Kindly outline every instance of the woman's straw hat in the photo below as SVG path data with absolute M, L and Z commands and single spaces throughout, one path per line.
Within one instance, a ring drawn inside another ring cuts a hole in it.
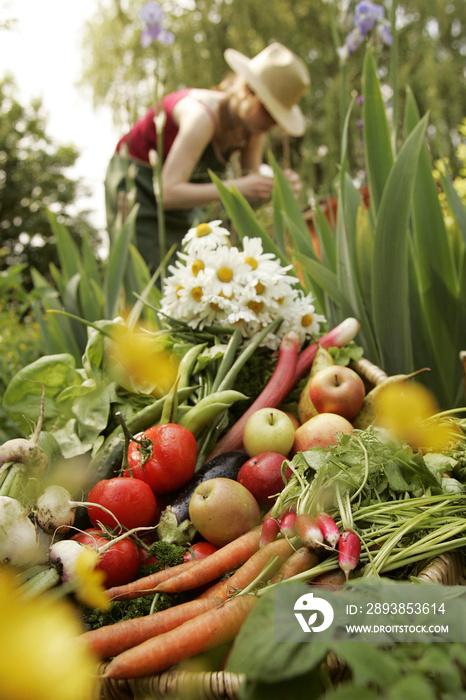
M 281 44 L 276 42 L 270 45 L 254 57 L 250 59 L 234 49 L 228 48 L 224 54 L 226 62 L 234 72 L 244 76 L 248 84 L 278 124 L 293 136 L 301 136 L 305 131 L 304 117 L 297 103 L 310 84 L 310 79 L 308 71 L 303 61 L 291 51 Z

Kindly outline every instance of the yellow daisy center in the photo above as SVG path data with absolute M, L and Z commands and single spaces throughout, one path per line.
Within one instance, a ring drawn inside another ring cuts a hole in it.
M 279 305 L 283 304 L 285 299 L 284 297 L 279 297 L 281 298 L 277 298 L 276 301 Z
M 312 314 L 308 313 L 304 315 L 303 316 L 301 320 L 301 324 L 303 327 L 307 327 L 311 325 L 313 320 L 313 318 Z
M 219 312 L 222 310 L 220 306 L 216 303 L 215 302 L 211 302 L 210 306 L 214 311 Z
M 227 294 L 226 296 L 222 290 L 219 295 L 220 296 L 226 299 L 231 300 L 234 298 L 234 293 L 232 292 L 229 297 Z
M 231 281 L 233 277 L 233 271 L 228 267 L 225 266 L 218 269 L 217 274 L 218 279 L 222 282 L 227 283 Z
M 180 291 L 184 289 L 183 288 L 182 285 L 178 285 L 176 288 L 175 293 L 178 298 L 180 298 Z
M 212 229 L 209 224 L 204 223 L 200 224 L 196 227 L 196 237 L 200 238 L 205 236 L 211 233 Z
M 202 271 L 205 267 L 205 266 L 202 260 L 197 259 L 193 262 L 192 267 L 192 272 L 194 276 L 197 276 L 201 270 Z
M 262 295 L 265 290 L 265 287 L 259 280 L 255 286 L 255 289 L 258 295 Z
M 255 270 L 258 266 L 258 263 L 256 259 L 248 256 L 249 257 L 245 257 L 245 263 L 249 264 L 251 268 L 251 269 Z
M 194 299 L 194 300 L 199 302 L 202 298 L 203 294 L 203 288 L 199 286 L 200 287 L 195 287 L 191 290 L 191 294 Z
M 264 305 L 263 302 L 251 301 L 247 305 L 249 309 L 255 313 L 259 313 L 263 308 Z

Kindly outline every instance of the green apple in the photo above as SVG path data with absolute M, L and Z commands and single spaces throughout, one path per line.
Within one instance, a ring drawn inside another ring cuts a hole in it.
M 261 516 L 260 507 L 257 501 L 247 488 L 235 480 L 222 477 L 216 477 L 205 481 L 198 485 L 191 497 L 189 504 L 189 517 L 195 528 L 205 540 L 218 547 L 224 546 L 252 528 L 259 524 Z
M 250 457 L 266 452 L 275 452 L 286 456 L 290 451 L 294 443 L 295 426 L 289 415 L 285 412 L 276 408 L 261 408 L 251 414 L 245 424 L 243 432 L 243 444 L 244 448 Z
M 351 433 L 354 429 L 351 423 L 342 416 L 334 413 L 320 413 L 302 424 L 295 432 L 295 438 L 293 448 L 293 453 L 302 452 L 306 451 L 314 447 L 322 447 L 324 448 L 337 443 L 338 439 L 340 433 Z

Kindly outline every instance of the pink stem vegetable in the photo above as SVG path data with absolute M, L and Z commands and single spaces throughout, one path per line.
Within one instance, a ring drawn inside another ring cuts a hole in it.
M 347 579 L 350 572 L 355 569 L 359 561 L 361 546 L 359 537 L 353 531 L 344 531 L 340 538 L 338 547 L 339 551 L 339 566 L 345 573 Z
M 250 415 L 259 409 L 277 407 L 287 395 L 293 385 L 300 341 L 296 332 L 290 331 L 284 335 L 281 341 L 277 363 L 270 379 L 262 391 L 246 412 L 242 416 L 218 442 L 207 458 L 207 462 L 218 455 L 228 451 L 238 449 L 242 446 L 244 426 Z
M 321 512 L 316 517 L 316 522 L 320 529 L 324 537 L 324 539 L 331 547 L 336 548 L 340 538 L 340 532 L 333 518 L 327 513 Z
M 327 349 L 331 347 L 342 347 L 355 338 L 360 328 L 360 322 L 350 316 L 319 339 L 319 341 L 311 344 L 300 353 L 296 364 L 295 375 L 291 386 L 293 386 L 303 377 L 308 373 L 310 369 L 317 352 L 319 345 Z
M 303 544 L 312 549 L 319 547 L 323 544 L 323 534 L 315 519 L 306 513 L 301 513 L 296 518 L 296 532 Z

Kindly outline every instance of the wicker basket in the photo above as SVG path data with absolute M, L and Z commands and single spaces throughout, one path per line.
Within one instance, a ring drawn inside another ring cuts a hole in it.
M 239 687 L 242 680 L 242 675 L 229 672 L 203 672 L 167 671 L 162 673 L 137 679 L 119 680 L 106 679 L 102 684 L 98 700 L 157 700 L 161 699 L 186 700 L 239 700 Z M 451 552 L 438 556 L 422 569 L 417 578 L 427 582 L 448 585 L 466 585 L 466 560 L 462 552 Z M 326 660 L 326 672 L 335 684 L 346 677 L 347 669 L 334 654 L 329 654 Z
M 239 687 L 243 678 L 240 674 L 219 671 L 215 672 L 193 672 L 170 670 L 159 674 L 135 679 L 121 680 L 105 679 L 100 688 L 97 700 L 157 700 L 161 699 L 184 700 L 239 700 Z M 440 555 L 427 564 L 417 575 L 418 579 L 426 582 L 447 585 L 466 585 L 466 559 L 461 552 L 452 552 Z M 362 377 L 368 390 L 388 377 L 386 373 L 365 358 L 351 365 Z M 325 671 L 335 685 L 347 677 L 349 669 L 331 652 L 325 660 Z

